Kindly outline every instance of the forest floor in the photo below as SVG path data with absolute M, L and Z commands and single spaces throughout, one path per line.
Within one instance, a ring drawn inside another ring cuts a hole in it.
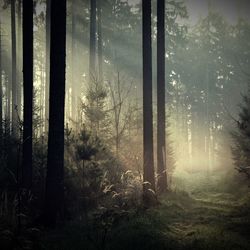
M 179 197 L 165 198 L 161 208 L 160 209 L 163 219 L 166 215 L 166 222 L 168 229 L 166 233 L 172 236 L 173 240 L 178 243 L 180 249 L 235 249 L 250 249 L 250 240 L 249 236 L 250 230 L 250 208 L 247 201 L 247 198 L 240 199 L 229 193 L 216 193 L 210 192 L 206 193 L 203 192 L 197 193 L 193 196 L 179 199 Z
M 220 249 L 231 250 L 250 249 L 250 209 L 249 196 L 245 195 L 240 198 L 236 195 L 230 193 L 202 192 L 189 195 L 183 192 L 171 193 L 161 197 L 160 205 L 154 208 L 144 211 L 138 211 L 124 220 L 124 219 L 117 223 L 113 223 L 107 230 L 102 228 L 96 228 L 92 231 L 88 229 L 84 225 L 72 223 L 63 229 L 57 230 L 46 235 L 43 239 L 42 249 L 64 250 L 87 249 L 91 249 L 107 250 L 111 249 L 122 250 L 159 250 L 168 249 L 181 250 L 188 249 L 192 250 L 207 249 L 219 250 Z

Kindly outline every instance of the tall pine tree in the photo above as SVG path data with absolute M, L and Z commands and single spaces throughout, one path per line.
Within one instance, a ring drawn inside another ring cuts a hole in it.
M 48 148 L 47 171 L 46 183 L 45 200 L 45 222 L 47 226 L 55 226 L 59 214 L 63 208 L 64 186 L 64 139 L 65 89 L 65 74 L 66 52 L 66 0 L 53 0 L 51 3 L 51 31 L 50 38 L 51 36 L 50 59 L 50 92 L 49 115 L 49 127 Z
M 49 112 L 49 81 L 50 59 L 50 20 L 51 12 L 50 10 L 51 0 L 46 0 L 46 64 L 45 69 L 46 73 L 45 90 L 45 132 L 48 132 L 48 128 Z
M 250 114 L 250 83 L 249 85 L 247 94 L 243 96 L 243 101 L 241 105 L 240 106 L 241 109 L 239 115 L 239 120 L 237 124 L 237 130 L 231 133 L 234 141 L 234 145 L 232 147 L 232 151 L 234 163 L 236 167 L 239 172 L 245 174 L 250 180 L 250 159 L 249 155 L 250 149 L 250 118 L 249 120 Z
M 166 120 L 165 111 L 165 0 L 158 0 L 157 3 L 157 167 L 158 181 L 157 185 L 160 192 L 164 192 L 167 188 L 166 165 L 166 144 L 165 139 L 166 135 L 165 130 L 165 118 Z
M 143 25 L 143 40 L 142 38 L 143 46 L 143 181 L 144 183 L 143 188 L 143 193 L 144 201 L 145 205 L 149 205 L 146 203 L 150 202 L 149 197 L 149 190 L 155 190 L 154 166 L 153 147 L 153 122 L 152 99 L 152 52 L 151 29 L 151 0 L 144 0 L 142 3 Z
M 18 129 L 18 125 L 17 110 L 17 67 L 16 62 L 17 64 L 16 45 L 16 20 L 15 15 L 16 17 L 15 8 L 16 1 L 15 0 L 11 0 L 11 32 L 12 58 L 12 83 L 12 132 L 14 137 L 17 137 Z
M 22 184 L 24 188 L 30 189 L 32 184 L 32 125 L 33 103 L 33 0 L 24 0 L 23 3 L 23 92 L 24 101 L 23 120 L 23 144 L 22 167 Z

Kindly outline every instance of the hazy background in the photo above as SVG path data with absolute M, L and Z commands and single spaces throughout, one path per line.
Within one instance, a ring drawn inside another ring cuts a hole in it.
M 192 0 L 183 0 L 186 4 L 189 15 L 188 23 L 193 24 L 201 17 L 207 15 L 208 11 L 208 5 L 209 1 L 211 4 L 211 8 L 216 11 L 220 12 L 223 16 L 231 22 L 236 22 L 238 17 L 240 16 L 249 20 L 250 16 L 250 1 L 246 0 Z M 130 4 L 135 4 L 140 3 L 140 0 L 129 0 Z

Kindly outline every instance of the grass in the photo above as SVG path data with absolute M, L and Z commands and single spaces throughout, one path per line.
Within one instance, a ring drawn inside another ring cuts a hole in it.
M 213 250 L 222 249 L 231 250 L 250 249 L 250 240 L 247 238 L 250 230 L 250 210 L 248 206 L 248 198 L 237 199 L 233 194 L 223 193 L 200 193 L 192 197 L 182 192 L 170 193 L 161 198 L 161 203 L 158 207 L 145 211 L 141 210 L 131 214 L 109 229 L 104 244 L 102 241 L 102 232 L 94 229 L 87 237 L 87 228 L 79 223 L 68 225 L 64 229 L 58 230 L 46 235 L 43 241 L 43 249 L 64 250 L 86 249 L 129 250 L 172 250 L 182 250 L 187 249 L 204 250 L 209 249 Z
M 105 223 L 101 220 L 94 225 L 89 226 L 83 221 L 71 222 L 61 228 L 48 232 L 41 232 L 35 241 L 35 246 L 25 249 L 47 250 L 79 250 L 83 249 L 90 250 L 175 250 L 218 250 L 233 250 L 250 249 L 250 241 L 249 237 L 250 227 L 250 200 L 249 196 L 245 195 L 239 198 L 231 193 L 205 192 L 199 192 L 191 196 L 183 192 L 172 192 L 161 197 L 161 204 L 154 208 L 147 210 L 138 209 L 127 214 L 116 221 Z M 17 249 L 23 249 L 25 248 L 14 248 Z

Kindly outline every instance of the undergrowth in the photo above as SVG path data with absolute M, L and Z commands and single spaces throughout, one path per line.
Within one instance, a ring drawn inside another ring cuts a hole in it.
M 36 237 L 36 247 L 32 249 L 51 250 L 77 250 L 81 249 L 96 250 L 128 250 L 163 250 L 210 249 L 216 250 L 223 249 L 231 250 L 250 249 L 250 242 L 248 239 L 248 234 L 250 227 L 250 204 L 248 195 L 235 201 L 236 198 L 232 195 L 224 193 L 209 193 L 199 194 L 197 197 L 191 196 L 184 192 L 172 192 L 165 195 L 160 198 L 160 204 L 156 207 L 146 210 L 140 207 L 126 211 L 111 209 L 100 212 L 93 212 L 89 218 L 75 221 L 69 222 L 62 227 L 48 232 L 40 230 L 27 233 L 28 236 Z M 16 247 L 11 249 L 25 249 Z M 32 242 L 32 237 L 28 241 Z

